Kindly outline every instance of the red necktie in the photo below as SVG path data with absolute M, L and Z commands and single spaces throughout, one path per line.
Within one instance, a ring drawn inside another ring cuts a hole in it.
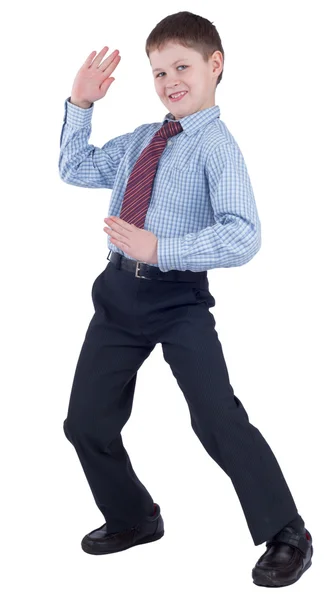
M 153 183 L 157 168 L 158 161 L 166 145 L 168 138 L 177 134 L 183 130 L 182 126 L 179 122 L 171 120 L 162 126 L 156 133 L 148 145 L 143 150 L 135 164 L 128 181 L 123 200 L 120 217 L 128 223 L 133 224 L 140 228 L 144 227 L 145 220 L 150 200 Z

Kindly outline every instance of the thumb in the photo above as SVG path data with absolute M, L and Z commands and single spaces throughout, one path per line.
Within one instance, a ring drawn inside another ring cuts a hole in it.
M 104 85 L 104 87 L 103 92 L 105 89 L 105 93 L 107 92 L 110 86 L 113 82 L 116 79 L 114 78 L 109 78 L 105 80 L 101 86 L 102 89 Z

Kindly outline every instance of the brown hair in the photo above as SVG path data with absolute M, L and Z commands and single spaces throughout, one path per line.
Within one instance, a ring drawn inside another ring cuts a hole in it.
M 216 87 L 221 81 L 224 68 L 224 52 L 219 34 L 214 24 L 207 19 L 187 11 L 183 11 L 168 16 L 159 22 L 147 37 L 145 50 L 149 59 L 149 53 L 156 49 L 160 50 L 167 42 L 174 42 L 193 49 L 201 54 L 206 63 L 209 59 L 216 50 L 221 51 L 223 58 L 223 68 L 217 79 Z

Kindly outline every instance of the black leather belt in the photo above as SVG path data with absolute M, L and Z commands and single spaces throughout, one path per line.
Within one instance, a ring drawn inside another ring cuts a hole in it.
M 125 257 L 119 253 L 110 250 L 107 259 L 118 269 L 124 269 L 133 273 L 134 273 L 137 278 L 182 281 L 188 281 L 197 282 L 206 278 L 207 276 L 207 271 L 193 272 L 189 270 L 184 271 L 176 270 L 172 270 L 165 272 L 162 271 L 157 267 Z

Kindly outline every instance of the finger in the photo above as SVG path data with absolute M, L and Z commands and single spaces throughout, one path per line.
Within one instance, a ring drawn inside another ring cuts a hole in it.
M 114 69 L 120 60 L 119 51 L 120 50 L 114 50 L 111 54 L 111 55 L 106 58 L 105 59 L 98 67 L 98 70 L 103 72 L 111 65 Z M 110 48 L 106 47 L 101 51 L 100 61 L 103 58 L 109 49 Z M 104 52 L 105 48 L 107 50 Z
M 97 55 L 94 59 L 91 66 L 98 67 L 101 60 L 105 55 L 109 49 L 109 47 L 105 46 Z
M 103 230 L 104 231 L 110 235 L 113 235 L 114 234 L 114 230 L 110 228 L 106 227 L 104 227 Z
M 109 234 L 112 239 L 116 239 L 124 243 L 128 242 L 128 238 L 120 233 L 116 232 L 113 228 L 112 230 L 108 228 L 103 228 L 104 231 Z
M 120 231 L 120 226 L 116 223 L 115 222 L 110 220 L 111 219 L 105 219 L 105 221 L 110 228 L 111 229 L 115 231 Z
M 84 63 L 84 66 L 90 66 L 91 62 L 92 59 L 94 54 L 96 54 L 96 51 L 94 51 L 89 54 L 91 55 L 89 55 Z
M 109 75 L 114 71 L 116 67 L 119 63 L 121 59 L 121 57 L 118 53 L 118 55 L 114 55 L 114 53 L 113 53 L 100 65 L 99 70 L 104 72 L 106 74 L 104 75 Z
M 120 218 L 118 217 L 116 218 L 112 218 L 112 222 L 122 227 L 126 230 L 128 231 L 132 231 L 133 229 L 133 225 L 128 223 Z

